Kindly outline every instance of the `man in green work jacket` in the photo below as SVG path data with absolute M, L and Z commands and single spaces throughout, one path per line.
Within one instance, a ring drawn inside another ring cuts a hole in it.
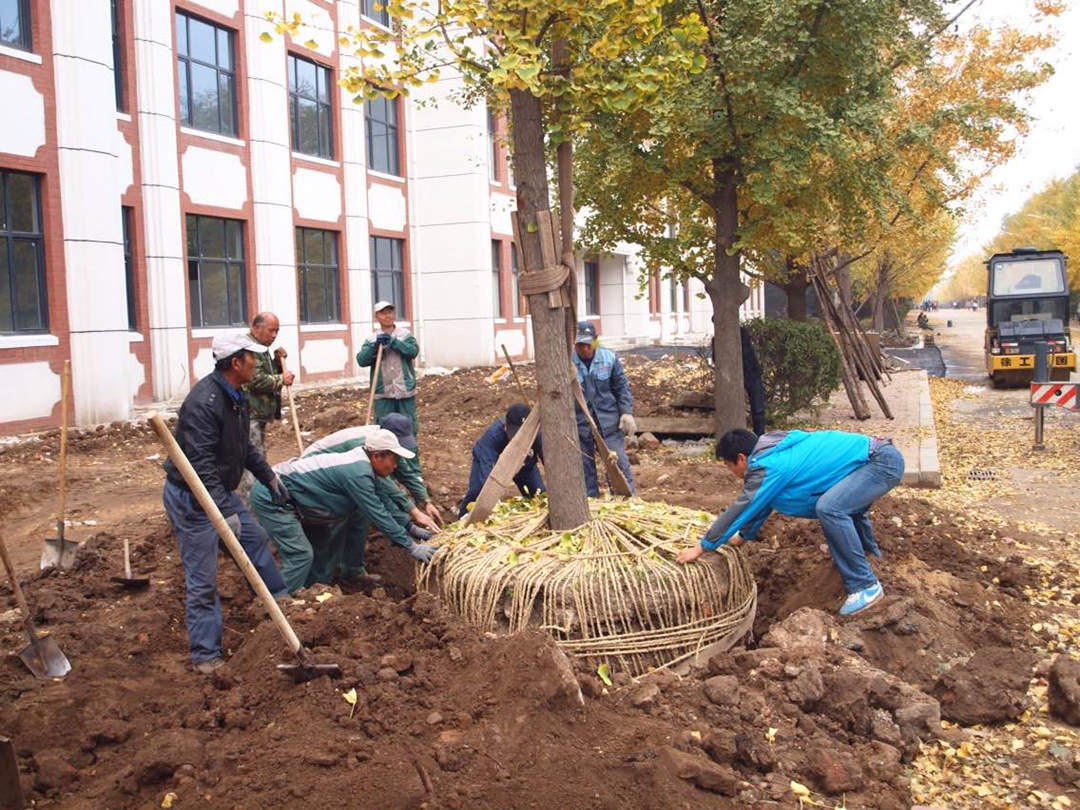
M 390 413 L 402 413 L 410 419 L 414 437 L 418 432 L 418 422 L 415 400 L 416 379 L 413 363 L 419 352 L 418 343 L 409 330 L 395 323 L 396 312 L 393 304 L 386 300 L 375 303 L 374 312 L 378 327 L 371 338 L 365 341 L 357 355 L 357 362 L 360 367 L 371 367 L 371 385 L 375 385 L 374 416 L 375 422 Z M 376 380 L 374 368 L 380 346 L 382 354 L 379 363 L 379 376 Z
M 398 458 L 413 458 L 413 453 L 401 446 L 393 433 L 377 428 L 365 440 L 364 445 L 345 452 L 316 454 L 279 463 L 274 469 L 290 493 L 292 505 L 277 505 L 265 485 L 257 482 L 251 493 L 252 510 L 261 525 L 271 536 L 278 550 L 283 578 L 290 594 L 323 579 L 321 575 L 335 567 L 326 559 L 334 553 L 333 545 L 311 540 L 305 532 L 305 526 L 343 525 L 359 550 L 358 570 L 345 572 L 355 576 L 363 575 L 363 552 L 369 527 L 371 523 L 391 542 L 404 548 L 419 562 L 429 562 L 436 549 L 433 545 L 413 542 L 413 537 L 428 539 L 431 534 L 412 523 L 399 509 L 377 480 L 392 475 Z
M 284 386 L 291 386 L 294 381 L 293 373 L 283 369 L 283 361 L 287 355 L 286 349 L 280 346 L 272 352 L 257 353 L 254 377 L 244 387 L 247 397 L 250 416 L 250 443 L 266 458 L 265 436 L 268 422 L 281 420 L 281 393 Z M 260 312 L 253 318 L 248 338 L 269 348 L 276 340 L 280 327 L 279 318 L 273 312 Z M 246 470 L 236 491 L 246 503 L 255 478 Z

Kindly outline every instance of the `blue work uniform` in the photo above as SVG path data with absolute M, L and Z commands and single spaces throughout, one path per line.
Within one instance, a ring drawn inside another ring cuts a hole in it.
M 498 459 L 510 440 L 505 429 L 505 417 L 501 417 L 489 426 L 473 446 L 471 467 L 467 494 L 460 500 L 458 518 L 463 517 L 468 511 L 468 505 L 475 501 Z M 538 434 L 527 456 L 513 479 L 521 495 L 527 496 L 546 491 L 537 463 L 543 460 L 541 436 Z
M 608 449 L 616 453 L 618 465 L 629 485 L 632 495 L 635 490 L 632 473 L 626 452 L 624 436 L 618 425 L 621 415 L 632 413 L 633 400 L 623 368 L 615 353 L 603 347 L 597 347 L 590 362 L 583 361 L 575 351 L 572 355 L 574 366 L 587 404 Z M 587 495 L 594 498 L 599 494 L 594 442 L 590 427 L 580 408 L 575 407 L 579 440 L 582 453 Z

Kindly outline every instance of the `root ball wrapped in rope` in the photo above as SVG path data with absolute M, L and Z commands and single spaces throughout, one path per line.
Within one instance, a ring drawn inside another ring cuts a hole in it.
M 573 531 L 550 531 L 544 498 L 502 501 L 485 523 L 465 527 L 451 526 L 439 538 L 444 542 L 430 564 L 419 570 L 418 587 L 438 594 L 449 609 L 484 631 L 512 633 L 531 626 L 547 630 L 568 654 L 587 659 L 592 667 L 605 663 L 636 676 L 656 668 L 679 665 L 727 649 L 751 627 L 756 607 L 756 586 L 741 553 L 725 546 L 689 565 L 675 563 L 676 553 L 701 538 L 713 518 L 704 512 L 636 499 L 590 500 L 591 521 Z

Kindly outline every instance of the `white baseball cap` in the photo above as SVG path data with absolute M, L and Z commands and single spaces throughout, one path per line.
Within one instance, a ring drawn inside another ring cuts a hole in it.
M 394 304 L 391 302 L 386 300 L 382 300 L 375 303 L 373 311 L 377 313 L 387 308 L 394 308 Z
M 415 457 L 415 453 L 401 446 L 396 435 L 388 430 L 381 428 L 372 432 L 365 440 L 365 445 L 366 449 L 373 452 L 380 451 L 391 451 L 403 458 L 410 459 Z
M 268 352 L 268 347 L 259 343 L 246 334 L 242 333 L 227 333 L 214 336 L 212 346 L 212 354 L 216 362 L 243 350 L 247 350 L 260 353 Z

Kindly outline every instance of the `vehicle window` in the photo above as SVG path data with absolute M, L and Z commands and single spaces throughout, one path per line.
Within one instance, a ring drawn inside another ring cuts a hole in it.
M 1064 284 L 1060 264 L 1055 258 L 1023 261 L 996 261 L 993 265 L 993 295 L 1059 294 L 1064 292 Z

